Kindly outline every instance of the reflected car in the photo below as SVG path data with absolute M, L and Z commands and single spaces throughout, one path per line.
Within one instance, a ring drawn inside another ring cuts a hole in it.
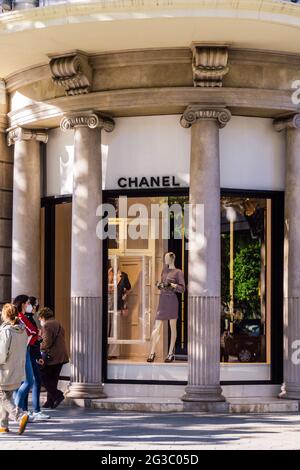
M 261 324 L 260 320 L 243 320 L 235 323 L 234 322 L 233 333 L 228 335 L 224 338 L 226 355 L 235 356 L 241 362 L 257 362 L 260 360 L 261 352 Z

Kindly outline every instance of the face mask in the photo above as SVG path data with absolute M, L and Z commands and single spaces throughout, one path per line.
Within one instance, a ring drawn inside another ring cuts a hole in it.
M 29 304 L 26 309 L 26 313 L 32 313 L 33 308 L 31 304 Z

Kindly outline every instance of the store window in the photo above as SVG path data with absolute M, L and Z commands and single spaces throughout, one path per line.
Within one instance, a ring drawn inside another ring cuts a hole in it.
M 222 196 L 221 201 L 221 355 L 221 361 L 225 363 L 255 364 L 270 364 L 271 360 L 271 298 L 272 292 L 271 277 L 272 245 L 271 241 L 272 213 L 272 200 L 265 198 L 230 196 Z
M 174 298 L 171 315 L 174 319 L 160 322 L 159 331 L 153 332 L 157 326 L 156 319 L 161 291 L 158 285 L 161 281 L 161 275 L 164 268 L 167 253 L 174 253 L 175 257 L 174 265 L 168 272 L 181 277 L 185 286 L 187 279 L 187 259 L 184 248 L 185 244 L 183 210 L 184 204 L 188 202 L 188 196 L 152 197 L 126 198 L 128 215 L 136 204 L 143 209 L 137 212 L 139 219 L 139 237 L 131 236 L 136 219 L 129 215 L 120 217 L 120 202 L 123 198 L 111 198 L 106 202 L 115 208 L 115 217 L 108 217 L 108 224 L 110 232 L 107 242 L 107 280 L 106 314 L 108 378 L 134 379 L 140 374 L 140 379 L 149 380 L 159 378 L 163 380 L 175 380 L 183 373 L 177 369 L 182 365 L 186 368 L 186 294 L 183 289 L 171 294 Z M 166 371 L 166 361 L 170 352 L 172 352 L 170 359 L 172 363 Z M 139 372 L 129 367 L 139 365 Z M 151 362 L 151 349 L 155 355 Z M 152 366 L 161 366 L 160 371 Z M 127 376 L 125 377 L 125 363 Z
M 120 196 L 106 199 L 115 209 L 114 216 L 108 216 L 108 225 L 112 231 L 106 243 L 106 292 L 104 314 L 106 341 L 106 380 L 122 380 L 186 382 L 188 372 L 187 368 L 188 330 L 187 290 L 176 293 L 178 313 L 176 324 L 176 340 L 171 363 L 165 363 L 174 335 L 171 321 L 164 321 L 158 335 L 156 346 L 152 347 L 160 294 L 157 284 L 160 280 L 166 253 L 174 252 L 176 256 L 175 268 L 182 271 L 186 288 L 188 280 L 188 254 L 183 219 L 181 224 L 175 223 L 180 213 L 169 211 L 170 234 L 166 236 L 162 227 L 163 211 L 153 215 L 151 208 L 153 204 L 170 207 L 177 204 L 182 209 L 188 202 L 188 195 L 161 197 L 127 197 L 128 214 L 135 204 L 142 205 L 147 211 L 139 213 L 141 229 L 145 237 L 130 237 L 130 230 L 134 217 L 128 215 L 120 217 Z M 222 382 L 271 381 L 275 377 L 273 372 L 277 366 L 280 374 L 282 297 L 283 213 L 282 194 L 263 193 L 257 196 L 250 192 L 239 193 L 222 193 L 220 201 L 221 243 L 221 304 L 220 317 L 221 347 L 220 354 Z M 147 362 L 151 350 L 156 352 L 152 363 Z M 153 238 L 153 233 L 160 235 Z
M 187 355 L 188 341 L 187 321 L 188 265 L 187 239 L 181 214 L 188 201 L 187 192 L 165 196 L 145 196 L 145 191 L 143 196 L 126 198 L 128 211 L 125 215 L 120 212 L 123 197 L 105 197 L 115 212 L 108 215 L 107 224 L 112 236 L 104 241 L 104 341 L 105 345 L 104 380 L 129 380 L 186 383 L 188 373 Z M 220 202 L 221 240 L 221 342 L 221 382 L 271 381 L 279 384 L 282 379 L 283 229 L 283 193 L 227 192 L 223 191 Z M 64 326 L 68 345 L 70 340 L 70 277 L 71 255 L 71 198 L 58 199 L 46 199 L 42 211 L 42 295 L 41 302 L 54 308 L 56 314 Z M 175 294 L 177 314 L 175 321 L 162 321 L 162 325 L 155 338 L 155 359 L 151 362 L 147 362 L 150 353 L 161 291 L 156 284 L 160 282 L 166 253 L 175 253 L 175 268 L 182 273 L 186 290 Z M 142 231 L 144 236 L 131 236 L 135 228 L 135 204 L 143 207 L 137 232 Z M 171 347 L 174 354 L 170 363 L 165 362 Z M 153 205 L 169 211 L 151 211 Z M 163 224 L 163 218 L 167 216 L 167 228 Z M 67 368 L 63 375 L 70 375 Z

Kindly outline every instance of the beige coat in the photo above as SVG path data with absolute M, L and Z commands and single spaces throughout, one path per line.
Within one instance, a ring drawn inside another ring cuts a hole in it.
M 18 389 L 25 378 L 25 365 L 27 344 L 28 338 L 24 328 L 21 324 L 13 325 L 7 323 L 3 323 L 0 328 L 0 390 L 9 391 Z

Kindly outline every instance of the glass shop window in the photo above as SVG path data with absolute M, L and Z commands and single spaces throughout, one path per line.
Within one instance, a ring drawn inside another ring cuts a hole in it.
M 264 199 L 244 197 L 221 197 L 221 302 L 222 306 L 221 315 L 221 361 L 227 363 L 270 363 L 271 359 L 271 231 L 271 199 Z

